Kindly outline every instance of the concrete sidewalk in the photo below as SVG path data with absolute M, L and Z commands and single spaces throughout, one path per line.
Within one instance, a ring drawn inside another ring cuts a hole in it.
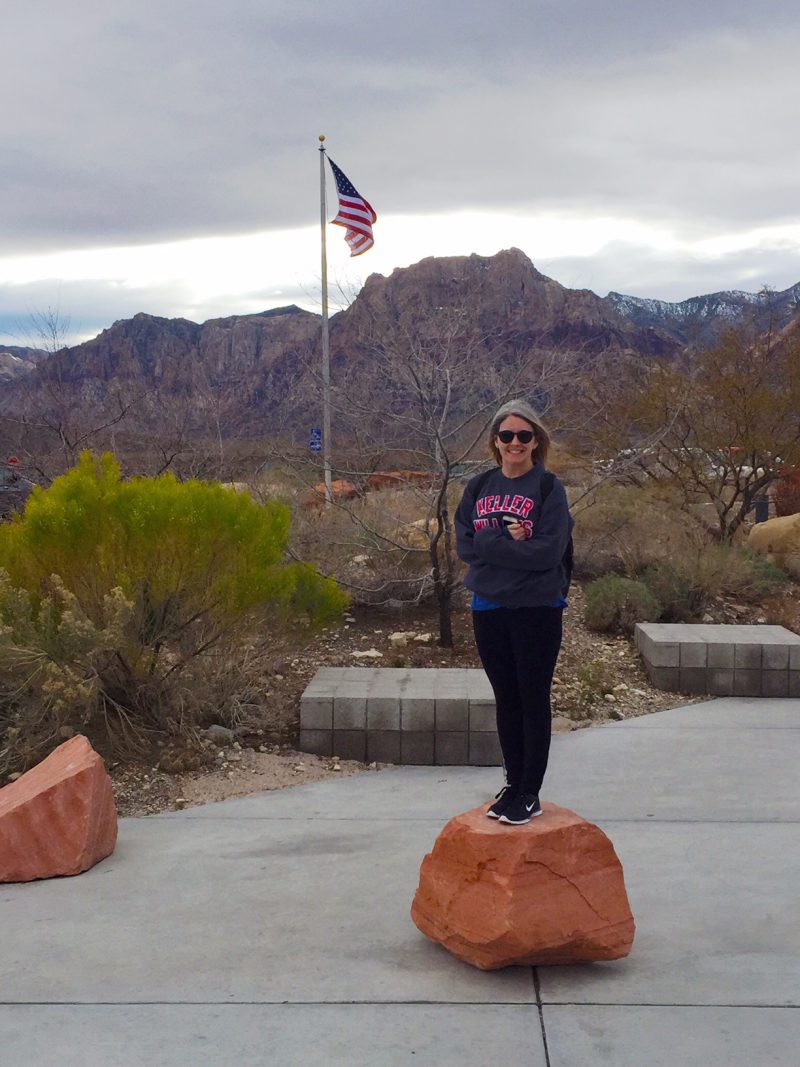
M 497 769 L 406 767 L 144 819 L 122 820 L 116 854 L 80 877 L 0 887 L 0 1066 L 5 1067 L 223 1067 L 230 1065 L 385 1067 L 580 1067 L 604 1063 L 618 1067 L 796 1067 L 800 1037 L 800 700 L 725 698 L 555 738 L 544 796 L 596 822 L 611 836 L 622 861 L 638 932 L 630 958 L 614 963 L 480 973 L 422 937 L 408 918 L 421 860 L 447 818 L 488 799 L 501 783 Z

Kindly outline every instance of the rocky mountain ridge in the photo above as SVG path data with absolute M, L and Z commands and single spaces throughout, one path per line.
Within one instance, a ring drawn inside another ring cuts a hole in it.
M 724 325 L 768 307 L 760 295 L 736 292 L 716 293 L 675 304 L 612 293 L 603 298 L 588 290 L 570 290 L 539 272 L 523 252 L 512 248 L 492 256 L 430 257 L 387 276 L 371 275 L 351 306 L 331 318 L 331 351 L 334 371 L 352 370 L 384 353 L 392 337 L 402 359 L 402 344 L 437 342 L 444 330 L 473 360 L 478 374 L 489 353 L 513 365 L 526 351 L 557 348 L 576 357 L 605 352 L 666 358 Z M 314 376 L 319 363 L 320 317 L 293 305 L 256 314 L 213 319 L 201 324 L 140 313 L 115 323 L 95 338 L 35 363 L 28 350 L 4 349 L 0 355 L 0 414 L 45 412 L 56 381 L 61 404 L 74 407 L 136 412 L 128 421 L 138 431 L 163 427 L 166 419 L 176 425 L 213 424 L 217 433 L 240 433 L 277 413 L 304 373 Z M 800 285 L 770 297 L 768 310 L 783 324 L 798 312 Z
M 486 332 L 515 337 L 523 343 L 598 351 L 621 348 L 651 354 L 666 354 L 678 346 L 672 337 L 648 326 L 641 328 L 592 291 L 569 289 L 538 271 L 526 255 L 514 247 L 490 257 L 429 257 L 410 267 L 397 269 L 389 276 L 371 275 L 351 307 L 339 317 L 337 329 L 363 336 L 372 324 L 384 326 L 390 321 L 405 320 L 419 330 L 424 320 L 434 320 L 446 309 L 468 310 L 477 307 Z

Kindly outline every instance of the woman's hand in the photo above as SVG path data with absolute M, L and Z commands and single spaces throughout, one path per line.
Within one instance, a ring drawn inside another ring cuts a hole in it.
M 526 540 L 528 535 L 526 529 L 522 524 L 517 522 L 517 523 L 510 524 L 506 527 L 511 537 L 516 541 L 521 541 Z

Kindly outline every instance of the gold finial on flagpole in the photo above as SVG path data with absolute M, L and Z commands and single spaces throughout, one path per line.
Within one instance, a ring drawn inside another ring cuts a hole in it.
M 323 134 L 320 134 L 318 139 L 319 139 L 320 142 L 324 142 L 326 138 L 327 137 Z

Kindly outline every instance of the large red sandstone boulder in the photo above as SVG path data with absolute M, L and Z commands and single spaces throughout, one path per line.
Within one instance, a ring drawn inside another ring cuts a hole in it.
M 486 970 L 512 965 L 560 964 L 623 958 L 631 951 L 635 928 L 624 884 L 622 867 L 611 842 L 599 828 L 565 808 L 544 802 L 543 815 L 517 828 L 486 817 L 487 805 L 456 816 L 444 828 L 421 865 L 420 880 L 411 911 L 413 921 L 426 936 L 443 945 L 458 958 Z
M 85 737 L 79 735 L 65 742 L 39 764 L 0 791 L 0 882 L 20 882 L 61 875 L 74 875 L 85 871 L 113 852 L 117 837 L 117 818 L 112 784 L 101 759 Z

